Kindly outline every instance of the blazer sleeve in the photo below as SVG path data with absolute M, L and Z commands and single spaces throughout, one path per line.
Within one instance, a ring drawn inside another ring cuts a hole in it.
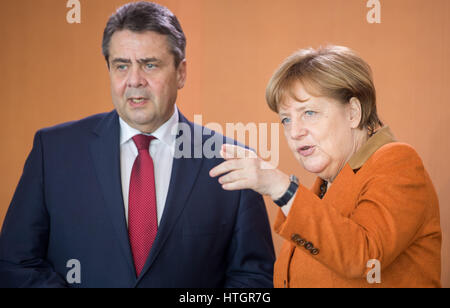
M 52 269 L 51 265 L 46 261 L 49 233 L 49 217 L 45 203 L 43 167 L 43 150 L 41 138 L 41 132 L 37 132 L 35 136 L 32 150 L 28 157 L 20 180 L 5 218 L 0 236 L 0 287 L 62 287 L 66 286 L 64 279 Z
M 406 144 L 397 147 L 395 152 L 381 154 L 371 163 L 369 175 L 365 180 L 356 203 L 343 206 L 347 208 L 354 208 L 353 212 L 347 217 L 342 215 L 337 209 L 340 202 L 354 202 L 342 195 L 338 198 L 322 200 L 301 184 L 289 214 L 286 218 L 280 210 L 275 223 L 275 230 L 286 239 L 296 244 L 292 237 L 297 234 L 313 244 L 320 252 L 316 255 L 312 255 L 307 250 L 303 251 L 345 278 L 363 278 L 369 270 L 367 266 L 368 260 L 375 259 L 379 261 L 382 269 L 388 267 L 416 238 L 431 210 L 433 202 L 437 202 L 434 191 L 424 169 L 422 162 L 416 152 Z
M 226 279 L 224 287 L 229 288 L 273 288 L 273 267 L 275 260 L 275 256 L 270 226 L 263 197 L 251 190 L 241 190 L 240 202 L 231 242 L 227 256 L 227 265 Z

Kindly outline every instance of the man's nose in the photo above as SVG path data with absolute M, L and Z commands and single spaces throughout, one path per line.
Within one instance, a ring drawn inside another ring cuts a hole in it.
M 135 67 L 130 69 L 127 82 L 127 86 L 130 87 L 136 88 L 141 87 L 145 87 L 146 85 L 146 79 L 144 78 L 142 73 L 140 69 Z

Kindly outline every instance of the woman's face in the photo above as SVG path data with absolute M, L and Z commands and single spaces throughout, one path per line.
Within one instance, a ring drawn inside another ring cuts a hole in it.
M 307 92 L 301 82 L 297 82 L 292 85 L 291 91 L 292 95 L 286 95 L 279 108 L 279 115 L 284 128 L 285 137 L 291 150 L 296 158 L 306 170 L 331 183 L 358 148 L 354 132 L 359 123 L 360 115 L 360 105 L 358 100 L 345 104 L 331 98 L 313 96 Z M 356 101 L 359 106 L 355 106 Z

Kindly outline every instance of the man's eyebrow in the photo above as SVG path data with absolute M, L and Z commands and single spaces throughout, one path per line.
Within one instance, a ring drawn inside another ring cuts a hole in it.
M 160 60 L 154 57 L 149 57 L 151 58 L 145 58 L 137 60 L 137 61 L 139 64 L 143 64 L 155 62 L 161 62 Z
M 148 58 L 144 58 L 137 60 L 138 63 L 142 65 L 142 64 L 153 63 L 158 63 L 162 61 L 154 57 L 150 57 Z M 129 59 L 121 58 L 114 58 L 111 63 L 114 65 L 114 64 L 121 63 L 131 64 L 133 62 Z
M 116 58 L 114 59 L 113 59 L 111 63 L 113 64 L 120 63 L 125 63 L 130 64 L 131 62 L 131 60 L 129 59 L 120 58 Z

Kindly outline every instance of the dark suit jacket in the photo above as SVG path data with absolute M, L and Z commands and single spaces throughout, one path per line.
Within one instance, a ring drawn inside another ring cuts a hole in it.
M 141 275 L 136 278 L 126 225 L 122 193 L 120 169 L 119 121 L 118 114 L 114 111 L 38 131 L 35 137 L 33 148 L 26 162 L 23 173 L 5 219 L 0 237 L 0 287 L 53 287 L 68 286 L 66 278 L 73 267 L 66 262 L 74 259 L 79 261 L 81 283 L 69 285 L 75 287 L 272 287 L 274 253 L 270 229 L 264 203 L 261 196 L 249 190 L 229 192 L 223 190 L 217 180 L 209 177 L 209 171 L 224 160 L 217 158 L 186 158 L 174 159 L 168 196 L 156 239 Z M 190 142 L 178 145 L 180 150 L 198 151 L 212 135 L 218 140 L 232 141 L 210 131 L 198 138 L 193 135 L 206 129 L 189 122 L 180 113 L 180 121 L 188 130 L 181 133 L 193 137 L 186 139 Z

